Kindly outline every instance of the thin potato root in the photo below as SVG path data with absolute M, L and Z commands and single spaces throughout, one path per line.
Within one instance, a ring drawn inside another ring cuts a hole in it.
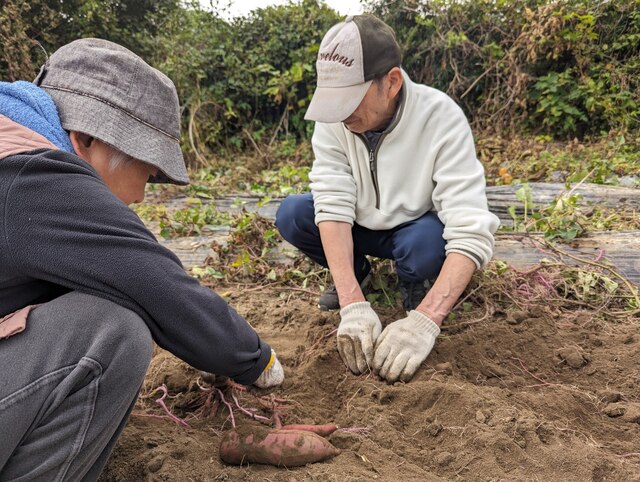
M 223 461 L 229 464 L 238 465 L 253 463 L 287 467 L 294 467 L 322 461 L 337 456 L 341 452 L 329 442 L 315 433 L 309 431 L 297 430 L 268 429 L 264 427 L 240 427 L 229 431 L 223 436 L 220 446 L 220 456 Z

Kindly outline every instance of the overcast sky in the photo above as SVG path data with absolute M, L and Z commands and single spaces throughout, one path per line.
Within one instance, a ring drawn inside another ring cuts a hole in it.
M 231 0 L 231 5 L 229 11 L 230 16 L 243 16 L 255 9 L 260 7 L 264 7 L 272 5 L 280 5 L 288 3 L 288 0 Z M 341 14 L 345 15 L 362 13 L 363 9 L 360 4 L 360 0 L 325 0 L 325 3 Z M 205 6 L 210 4 L 210 0 L 200 0 L 200 3 Z M 226 5 L 229 0 L 219 0 L 219 5 Z

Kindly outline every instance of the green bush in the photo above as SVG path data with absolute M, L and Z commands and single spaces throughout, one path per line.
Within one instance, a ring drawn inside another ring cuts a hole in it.
M 640 1 L 604 2 L 597 0 L 475 0 L 460 2 L 448 0 L 370 0 L 367 7 L 396 29 L 404 54 L 404 66 L 414 80 L 428 84 L 447 92 L 460 103 L 478 129 L 505 130 L 521 133 L 525 130 L 552 135 L 557 138 L 599 134 L 613 130 L 638 130 L 640 114 Z
M 178 0 L 32 0 L 3 0 L 0 12 L 0 80 L 29 80 L 34 78 L 47 56 L 61 46 L 78 38 L 89 37 L 99 37 L 116 42 L 144 57 L 149 57 L 154 50 L 154 38 L 162 29 L 162 17 L 182 9 Z
M 176 11 L 165 20 L 163 32 L 156 38 L 157 52 L 151 60 L 173 79 L 186 109 L 185 124 L 185 142 L 188 151 L 198 156 L 198 149 L 240 148 L 256 144 L 273 143 L 276 138 L 306 139 L 311 135 L 312 124 L 304 121 L 304 112 L 313 92 L 315 81 L 315 56 L 324 32 L 340 18 L 333 10 L 313 0 L 306 0 L 302 3 L 257 9 L 248 16 L 226 21 L 215 11 L 211 12 L 202 9 L 197 3 L 182 11 Z
M 37 41 L 49 52 L 78 37 L 99 36 L 125 45 L 168 74 L 176 84 L 183 107 L 183 146 L 193 162 L 208 163 L 213 151 L 253 149 L 268 162 L 282 149 L 309 139 L 314 125 L 302 119 L 315 86 L 315 59 L 322 36 L 341 17 L 318 0 L 306 0 L 256 10 L 247 16 L 227 21 L 216 7 L 206 11 L 197 1 L 187 3 L 176 0 L 64 0 L 5 0 L 0 15 L 0 79 L 32 79 L 45 56 Z M 463 107 L 477 130 L 548 135 L 558 138 L 597 136 L 613 131 L 622 134 L 637 131 L 640 114 L 640 1 L 562 0 L 368 0 L 365 6 L 394 28 L 404 53 L 403 66 L 413 79 L 447 92 Z
M 46 4 L 37 2 L 26 2 L 19 0 L 4 0 L 0 12 L 0 80 L 6 81 L 25 80 L 33 80 L 39 69 L 39 65 L 46 61 L 46 51 L 40 45 L 54 42 L 55 36 L 51 33 L 58 20 L 55 11 L 49 8 Z

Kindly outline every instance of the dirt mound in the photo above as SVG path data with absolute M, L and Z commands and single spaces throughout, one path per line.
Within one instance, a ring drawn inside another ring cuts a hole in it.
M 539 309 L 505 313 L 474 325 L 445 328 L 429 358 L 411 383 L 388 385 L 372 375 L 356 377 L 343 366 L 334 343 L 339 314 L 319 312 L 309 295 L 295 291 L 267 290 L 248 292 L 240 288 L 228 287 L 232 303 L 277 351 L 288 378 L 275 395 L 291 400 L 287 423 L 337 423 L 342 429 L 329 438 L 343 453 L 329 461 L 293 469 L 280 469 L 268 466 L 230 467 L 219 461 L 218 450 L 221 433 L 231 427 L 226 408 L 217 407 L 216 415 L 208 418 L 203 406 L 207 396 L 197 385 L 198 373 L 160 349 L 152 363 L 139 406 L 125 430 L 102 477 L 101 481 L 162 480 L 332 481 L 519 480 L 640 481 L 640 339 L 638 318 L 608 323 L 594 321 L 588 312 L 564 314 Z M 166 383 L 171 398 L 164 399 L 190 426 L 182 427 L 169 420 L 150 417 L 164 414 L 149 396 L 152 389 Z M 399 310 L 382 310 L 381 318 L 386 324 L 402 316 Z M 259 423 L 236 413 L 237 424 Z

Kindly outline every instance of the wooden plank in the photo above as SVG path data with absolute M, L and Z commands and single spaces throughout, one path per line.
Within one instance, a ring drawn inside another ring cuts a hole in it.
M 640 189 L 585 183 L 576 187 L 573 193 L 583 196 L 582 203 L 587 204 L 598 204 L 608 207 L 616 207 L 623 206 L 633 209 L 640 209 Z M 512 205 L 522 205 L 517 199 L 515 193 L 521 188 L 522 184 L 504 186 L 488 186 L 486 190 L 490 206 L 501 207 L 508 207 Z M 533 182 L 527 184 L 531 187 L 534 204 L 546 205 L 559 195 L 571 191 L 564 184 L 552 183 L 537 183 Z
M 180 260 L 186 270 L 190 269 L 197 266 L 204 266 L 206 259 L 210 256 L 217 256 L 211 247 L 212 241 L 216 241 L 222 243 L 226 242 L 227 235 L 222 233 L 217 233 L 209 236 L 197 236 L 182 238 L 177 238 L 165 239 L 158 237 L 158 242 L 173 252 Z
M 624 276 L 636 285 L 640 286 L 640 231 L 627 231 L 623 232 L 602 232 L 590 233 L 567 244 L 556 244 L 558 249 L 578 258 L 594 262 L 611 264 L 617 272 Z M 542 234 L 526 235 L 515 233 L 497 233 L 493 260 L 503 260 L 511 265 L 522 268 L 536 265 L 543 259 L 558 259 L 569 265 L 581 264 L 568 256 L 564 256 L 553 250 L 545 249 Z
M 560 248 L 572 255 L 589 260 L 598 259 L 612 263 L 620 273 L 624 275 L 634 283 L 640 286 L 640 232 L 636 231 L 591 233 L 575 240 L 569 244 L 557 244 Z M 494 259 L 503 260 L 515 266 L 524 267 L 538 264 L 542 258 L 550 257 L 554 254 L 541 248 L 542 234 L 526 235 L 518 233 L 497 233 Z M 636 210 L 640 213 L 640 189 L 590 184 L 583 184 L 574 191 L 583 196 L 582 204 L 599 204 L 606 207 Z M 215 231 L 204 236 L 161 241 L 166 246 L 177 254 L 187 268 L 202 265 L 207 257 L 214 254 L 210 246 L 212 241 L 225 244 L 229 227 L 218 227 Z M 203 204 L 212 201 L 221 212 L 239 212 L 243 208 L 249 212 L 257 212 L 262 216 L 273 220 L 282 199 L 274 199 L 260 206 L 260 199 L 253 196 L 228 196 L 214 201 L 202 200 Z M 508 206 L 521 206 L 515 195 L 519 185 L 487 187 L 487 195 L 490 209 L 499 216 L 505 225 L 511 224 L 511 218 L 507 211 Z M 545 205 L 566 189 L 564 184 L 530 183 L 534 204 Z M 167 205 L 169 209 L 183 207 L 185 199 L 179 197 L 169 201 Z M 570 259 L 565 257 L 566 263 L 571 263 Z
M 622 275 L 626 277 L 633 283 L 640 286 L 640 231 L 628 231 L 626 232 L 611 232 L 593 233 L 575 240 L 569 244 L 558 244 L 559 249 L 572 255 L 586 260 L 610 263 Z M 542 234 L 526 235 L 515 233 L 497 233 L 494 259 L 504 261 L 511 265 L 522 268 L 536 265 L 543 259 L 557 258 L 570 265 L 578 264 L 575 260 L 544 248 Z M 162 244 L 171 250 L 179 257 L 186 269 L 203 265 L 207 257 L 216 256 L 211 247 L 212 240 L 222 244 L 226 242 L 227 236 L 223 229 L 207 236 L 161 240 Z M 286 262 L 286 255 L 275 256 L 274 262 Z M 286 249 L 296 249 L 284 242 L 280 252 Z
M 581 195 L 580 205 L 597 205 L 609 208 L 632 210 L 640 212 L 640 189 L 594 184 L 582 184 L 575 189 L 574 193 Z M 518 184 L 505 186 L 487 186 L 487 197 L 489 209 L 500 218 L 503 225 L 508 226 L 512 225 L 512 219 L 507 209 L 513 205 L 516 209 L 516 214 L 520 215 L 524 212 L 523 203 L 516 198 L 516 191 L 523 185 Z M 224 197 L 212 201 L 203 199 L 203 203 L 214 202 L 218 210 L 225 212 L 238 212 L 243 208 L 250 212 L 258 211 L 259 214 L 269 219 L 273 219 L 283 198 L 275 198 L 260 206 L 260 198 L 253 196 L 241 195 Z M 568 190 L 564 184 L 538 183 L 530 183 L 534 205 L 539 208 L 548 205 L 555 197 Z M 180 207 L 184 202 L 185 198 L 175 198 L 167 203 L 168 207 Z
M 574 193 L 583 196 L 578 205 L 597 205 L 608 208 L 626 209 L 640 212 L 640 189 L 612 186 L 606 186 L 595 184 L 582 184 L 575 189 Z M 511 185 L 507 186 L 487 186 L 487 198 L 490 210 L 499 217 L 504 225 L 512 225 L 512 219 L 508 211 L 508 207 L 515 206 L 517 214 L 521 215 L 524 211 L 523 203 L 516 198 L 516 191 L 523 185 Z M 532 198 L 535 206 L 539 208 L 547 205 L 557 196 L 568 191 L 564 184 L 541 183 L 528 183 L 532 191 Z

